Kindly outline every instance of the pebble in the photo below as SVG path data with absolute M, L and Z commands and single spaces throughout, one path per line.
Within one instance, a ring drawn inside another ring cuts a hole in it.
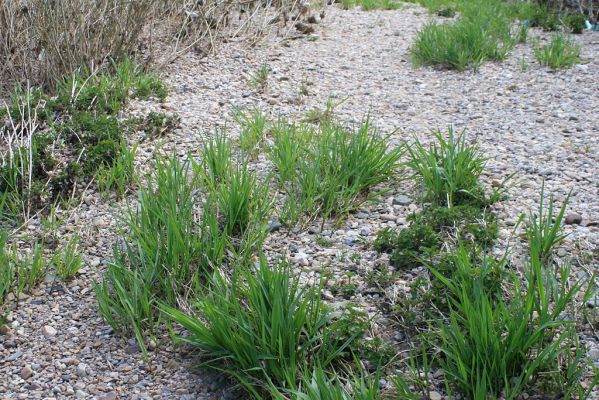
M 33 374 L 34 373 L 31 367 L 29 366 L 24 366 L 26 367 L 22 368 L 20 375 L 22 379 L 26 380 L 30 378 Z
M 398 195 L 393 198 L 393 205 L 395 205 L 406 206 L 412 203 L 413 203 L 413 201 L 411 197 L 404 195 Z
M 45 325 L 42 329 L 42 334 L 47 337 L 52 337 L 56 336 L 57 332 L 57 330 L 53 327 L 49 325 Z
M 441 394 L 435 391 L 431 391 L 429 394 L 429 399 L 432 400 L 441 400 L 442 398 Z
M 579 225 L 582 221 L 582 217 L 580 214 L 576 213 L 569 213 L 565 216 L 564 220 L 565 224 L 572 225 L 577 224 L 575 225 Z

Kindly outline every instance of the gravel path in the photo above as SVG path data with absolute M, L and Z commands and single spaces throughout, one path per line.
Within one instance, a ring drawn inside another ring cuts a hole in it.
M 580 274 L 599 265 L 599 34 L 586 33 L 572 38 L 583 46 L 584 63 L 565 71 L 553 72 L 537 65 L 529 45 L 519 45 L 509 59 L 501 64 L 487 63 L 477 72 L 462 73 L 415 68 L 409 63 L 408 49 L 418 28 L 431 17 L 420 8 L 411 7 L 396 11 L 344 11 L 330 6 L 313 36 L 284 40 L 272 37 L 251 49 L 239 41 L 222 45 L 218 55 L 204 58 L 188 53 L 168 67 L 165 75 L 172 89 L 166 104 L 134 103 L 133 109 L 162 108 L 180 113 L 182 125 L 167 141 L 181 153 L 199 148 L 202 139 L 231 120 L 232 105 L 243 107 L 259 106 L 273 115 L 297 116 L 315 107 L 323 108 L 328 95 L 347 100 L 337 109 L 337 116 L 347 123 L 359 123 L 368 112 L 383 133 L 396 130 L 391 139 L 392 146 L 415 135 L 426 141 L 430 130 L 452 124 L 459 130 L 466 128 L 489 157 L 487 182 L 498 181 L 517 171 L 517 184 L 510 192 L 510 199 L 496 206 L 501 220 L 502 241 L 506 239 L 520 213 L 535 208 L 543 179 L 547 190 L 561 200 L 572 190 L 570 224 L 565 228 L 569 235 L 559 254 L 569 259 L 572 249 L 596 256 L 575 271 Z M 91 191 L 60 232 L 82 229 L 86 266 L 80 278 L 65 287 L 51 279 L 34 294 L 21 300 L 0 338 L 0 398 L 30 398 L 167 399 L 205 399 L 232 396 L 220 390 L 218 376 L 196 375 L 187 371 L 190 361 L 166 346 L 151 355 L 151 364 L 144 364 L 136 345 L 113 335 L 98 314 L 91 282 L 97 279 L 116 239 L 114 213 L 120 205 L 103 202 Z M 366 244 L 383 226 L 402 227 L 408 214 L 417 208 L 412 188 L 398 182 L 380 204 L 370 205 L 349 217 L 339 228 L 325 224 L 324 233 L 331 246 L 315 243 L 316 226 L 300 232 L 281 229 L 269 236 L 265 251 L 273 256 L 287 251 L 305 277 L 317 276 L 325 262 L 330 264 L 329 271 L 339 279 L 347 272 L 357 273 L 358 292 L 350 299 L 374 313 L 383 294 L 370 290 L 360 277 L 384 260 Z M 272 69 L 266 93 L 252 92 L 247 77 L 265 63 Z M 402 342 L 402 334 L 388 330 L 389 322 L 382 316 L 374 333 Z M 588 332 L 591 359 L 599 361 L 599 338 Z M 140 152 L 140 163 L 154 152 L 154 144 L 143 143 Z M 261 171 L 269 168 L 265 158 L 259 158 L 254 166 Z M 308 89 L 308 95 L 298 94 L 302 80 Z M 394 289 L 402 290 L 406 280 L 397 281 Z M 230 133 L 234 138 L 237 132 L 231 123 Z M 32 222 L 29 228 L 36 231 L 38 223 Z M 329 292 L 325 295 L 331 300 L 338 300 Z M 530 35 L 546 36 L 536 31 Z

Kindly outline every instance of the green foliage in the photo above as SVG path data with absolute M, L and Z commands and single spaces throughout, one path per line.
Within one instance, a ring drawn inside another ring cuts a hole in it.
M 274 144 L 270 152 L 271 159 L 277 169 L 279 182 L 287 194 L 287 198 L 281 218 L 288 224 L 294 224 L 304 216 L 309 220 L 318 217 L 341 217 L 354 209 L 364 201 L 375 199 L 382 192 L 368 193 L 372 187 L 394 176 L 398 161 L 403 151 L 400 147 L 389 151 L 386 139 L 373 131 L 368 120 L 354 132 L 336 124 L 321 124 L 317 130 L 301 125 L 292 125 L 280 121 L 273 129 Z
M 482 201 L 483 192 L 479 180 L 481 174 L 485 167 L 486 161 L 476 145 L 467 145 L 465 131 L 456 136 L 451 126 L 448 131 L 448 139 L 439 131 L 434 131 L 433 134 L 436 141 L 427 148 L 418 140 L 413 144 L 406 147 L 410 156 L 408 164 L 415 173 L 415 178 L 421 181 L 426 190 L 426 199 L 440 205 L 444 204 L 449 208 L 455 205 L 474 200 Z
M 146 116 L 138 121 L 130 120 L 133 129 L 143 130 L 143 139 L 153 139 L 162 137 L 171 132 L 178 127 L 180 123 L 180 117 L 177 113 L 169 115 L 164 113 L 159 113 L 152 111 Z
M 254 88 L 258 90 L 265 90 L 268 85 L 268 79 L 271 72 L 271 69 L 268 64 L 262 64 L 259 68 L 254 74 L 250 75 L 250 85 Z
M 301 386 L 301 390 L 294 392 L 292 399 L 297 400 L 377 400 L 381 398 L 380 389 L 377 375 L 369 377 L 364 376 L 364 374 L 352 374 L 346 379 L 342 379 L 336 373 L 331 377 L 323 367 L 316 365 L 312 371 L 304 371 Z
M 106 166 L 102 165 L 98 170 L 96 177 L 99 190 L 105 195 L 112 191 L 116 192 L 119 196 L 124 196 L 133 180 L 134 181 L 136 174 L 134 163 L 135 155 L 137 151 L 137 145 L 130 148 L 123 142 L 120 143 L 121 147 L 112 165 Z
M 425 224 L 412 224 L 411 226 L 398 232 L 389 228 L 386 228 L 378 233 L 374 243 L 375 250 L 382 252 L 387 252 L 391 253 L 391 263 L 398 268 L 413 268 L 422 264 L 423 260 L 430 259 L 429 255 L 437 254 L 441 243 L 439 234 L 430 226 Z
M 12 96 L 12 103 L 5 112 L 0 113 L 0 117 L 10 119 L 1 129 L 3 137 L 22 135 L 17 141 L 12 141 L 6 154 L 2 154 L 2 167 L 0 171 L 0 203 L 5 212 L 13 213 L 18 209 L 36 211 L 48 203 L 75 194 L 77 182 L 92 179 L 100 169 L 104 179 L 101 184 L 104 189 L 111 187 L 123 191 L 123 178 L 116 184 L 106 182 L 110 175 L 123 175 L 125 164 L 130 155 L 123 136 L 128 127 L 126 122 L 121 121 L 118 114 L 124 107 L 129 98 L 155 96 L 163 99 L 166 94 L 164 86 L 156 76 L 146 73 L 129 59 L 118 63 L 113 63 L 108 67 L 92 72 L 81 69 L 58 81 L 53 97 L 37 88 L 17 89 Z M 59 164 L 52 156 L 56 150 L 66 159 Z M 24 130 L 16 130 L 8 135 L 8 130 L 19 126 L 29 127 Z M 170 121 L 162 118 L 159 122 L 168 125 Z M 21 143 L 16 148 L 13 143 Z
M 547 66 L 555 70 L 564 68 L 568 68 L 580 61 L 581 48 L 572 41 L 561 34 L 555 34 L 552 38 L 550 43 L 544 46 L 537 46 L 534 50 L 536 60 L 540 65 Z
M 418 65 L 436 65 L 461 71 L 467 68 L 477 69 L 485 60 L 500 60 L 505 59 L 513 47 L 516 41 L 512 36 L 509 22 L 505 17 L 489 14 L 468 18 L 464 17 L 453 23 L 438 24 L 434 22 L 428 24 L 418 32 L 416 39 L 410 50 L 414 62 Z
M 570 195 L 566 198 L 558 212 L 556 213 L 553 196 L 550 196 L 547 208 L 545 208 L 544 189 L 544 184 L 543 182 L 539 202 L 538 213 L 529 213 L 526 229 L 526 235 L 529 246 L 538 249 L 538 254 L 543 265 L 547 265 L 551 261 L 555 247 L 566 237 L 561 231 L 565 212 L 569 199 Z
M 61 253 L 56 253 L 52 259 L 52 262 L 55 266 L 57 275 L 64 280 L 71 280 L 77 275 L 82 265 L 83 260 L 78 248 L 79 242 L 79 236 L 75 235 L 71 240 L 67 242 Z
M 256 108 L 249 115 L 240 110 L 235 110 L 235 119 L 240 127 L 240 135 L 239 139 L 242 152 L 246 155 L 254 157 L 260 149 L 265 139 L 267 123 L 268 122 L 266 116 L 260 109 Z
M 350 9 L 354 7 L 359 6 L 364 11 L 370 11 L 379 9 L 382 10 L 396 10 L 401 8 L 401 4 L 397 1 L 393 0 L 342 0 L 341 3 L 342 8 L 346 9 Z
M 337 341 L 328 328 L 333 314 L 321 301 L 321 287 L 301 287 L 297 274 L 292 274 L 287 263 L 283 261 L 271 268 L 262 257 L 257 267 L 236 269 L 229 286 L 223 276 L 217 274 L 206 294 L 196 305 L 199 316 L 188 314 L 167 306 L 160 307 L 166 314 L 188 330 L 190 334 L 180 339 L 203 351 L 206 361 L 203 365 L 223 372 L 233 377 L 257 399 L 268 391 L 275 395 L 288 390 L 296 390 L 303 371 L 318 365 L 326 368 L 342 354 L 351 341 Z
M 558 267 L 554 270 L 542 268 L 537 248 L 532 247 L 530 264 L 526 271 L 526 284 L 522 287 L 516 276 L 511 277 L 514 293 L 510 302 L 499 296 L 494 296 L 487 288 L 486 276 L 489 272 L 483 262 L 479 276 L 472 276 L 471 258 L 463 251 L 456 259 L 457 273 L 450 278 L 435 274 L 451 293 L 451 308 L 448 322 L 437 320 L 439 350 L 443 355 L 440 362 L 446 376 L 465 397 L 473 399 L 486 399 L 489 395 L 497 396 L 503 391 L 507 399 L 515 399 L 533 378 L 537 378 L 543 371 L 556 371 L 559 358 L 570 351 L 570 342 L 575 336 L 572 322 L 563 317 L 563 313 L 582 288 L 581 280 L 571 286 L 568 281 L 569 267 Z

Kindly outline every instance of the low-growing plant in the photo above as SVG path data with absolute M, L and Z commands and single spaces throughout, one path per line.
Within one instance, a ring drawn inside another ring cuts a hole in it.
M 262 64 L 256 72 L 250 76 L 250 85 L 254 88 L 260 90 L 265 90 L 268 85 L 268 79 L 271 72 L 271 67 L 267 64 Z
M 201 159 L 200 163 L 194 164 L 194 169 L 197 176 L 201 176 L 208 185 L 215 188 L 220 183 L 226 181 L 232 172 L 233 168 L 232 158 L 233 154 L 231 144 L 224 131 L 220 132 L 217 131 L 213 140 L 205 141 L 201 153 Z
M 46 275 L 48 263 L 43 254 L 44 246 L 43 242 L 36 242 L 33 246 L 31 253 L 26 255 L 22 254 L 18 254 L 17 248 L 13 246 L 13 251 L 12 260 L 13 266 L 6 265 L 6 268 L 12 268 L 16 274 L 16 288 L 18 293 L 22 292 L 25 288 L 30 291 L 40 283 L 42 282 Z
M 535 47 L 534 51 L 537 61 L 540 65 L 547 66 L 555 70 L 558 69 L 570 67 L 580 61 L 580 47 L 571 40 L 560 34 L 556 34 L 551 39 L 550 43 L 544 46 L 539 46 Z
M 256 155 L 263 143 L 265 138 L 267 126 L 267 117 L 260 109 L 256 108 L 249 115 L 240 110 L 235 110 L 235 119 L 240 127 L 240 135 L 239 139 L 242 152 L 247 155 L 252 157 Z
M 294 224 L 304 215 L 308 220 L 318 217 L 341 217 L 353 210 L 365 201 L 373 200 L 383 192 L 370 193 L 371 188 L 395 175 L 403 149 L 388 150 L 386 138 L 373 131 L 369 121 L 353 132 L 337 124 L 329 123 L 320 125 L 318 131 L 303 126 L 289 125 L 281 122 L 273 129 L 274 143 L 270 156 L 277 169 L 279 180 L 287 195 L 286 211 L 295 211 L 281 216 L 285 223 Z
M 470 257 L 460 257 L 461 262 L 457 263 L 458 273 L 450 278 L 435 274 L 451 293 L 451 308 L 448 322 L 437 320 L 439 350 L 443 356 L 439 361 L 448 380 L 467 398 L 484 399 L 489 395 L 498 396 L 502 391 L 507 399 L 515 399 L 534 378 L 538 378 L 543 371 L 552 370 L 560 357 L 570 351 L 569 341 L 576 336 L 572 322 L 563 317 L 564 312 L 584 286 L 581 280 L 572 285 L 568 280 L 569 268 L 546 269 L 542 267 L 537 247 L 532 246 L 530 263 L 526 271 L 526 282 L 523 287 L 514 274 L 510 280 L 515 294 L 508 302 L 501 296 L 494 296 L 487 288 L 485 278 L 488 272 L 484 263 L 478 276 L 468 273 L 473 268 L 467 261 Z
M 341 6 L 345 9 L 350 9 L 354 7 L 359 6 L 364 11 L 370 11 L 379 9 L 384 10 L 396 10 L 401 8 L 401 3 L 397 1 L 393 0 L 341 0 Z
M 410 50 L 414 63 L 418 65 L 436 65 L 461 71 L 467 68 L 477 69 L 485 60 L 501 60 L 507 57 L 514 45 L 515 41 L 511 34 L 509 21 L 502 16 L 482 14 L 475 18 L 461 18 L 457 22 L 440 24 L 433 22 L 428 24 L 417 33 L 416 39 Z
M 119 196 L 125 195 L 131 183 L 135 180 L 136 174 L 134 161 L 138 146 L 129 147 L 125 142 L 120 143 L 121 148 L 112 164 L 108 166 L 102 165 L 98 170 L 96 178 L 100 192 L 107 194 L 112 191 L 116 192 Z
M 320 366 L 316 366 L 312 371 L 304 371 L 301 384 L 301 389 L 294 392 L 291 398 L 295 400 L 377 400 L 381 398 L 380 387 L 378 380 L 378 374 L 368 377 L 363 373 L 359 374 L 353 373 L 348 377 L 344 379 L 337 374 L 328 374 L 326 370 Z M 275 397 L 275 399 L 283 400 L 283 397 Z
M 224 276 L 217 274 L 206 294 L 196 305 L 198 316 L 183 312 L 168 306 L 160 306 L 164 313 L 189 331 L 189 335 L 183 336 L 182 340 L 201 350 L 207 361 L 201 365 L 222 371 L 236 380 L 257 399 L 267 392 L 281 394 L 289 390 L 296 390 L 303 371 L 317 365 L 327 368 L 345 351 L 351 340 L 337 341 L 328 328 L 332 318 L 332 313 L 321 300 L 321 287 L 301 287 L 297 274 L 292 274 L 287 263 L 283 261 L 271 268 L 263 257 L 255 268 L 242 268 L 235 271 L 231 283 L 227 284 Z
M 77 275 L 82 266 L 83 258 L 79 251 L 79 235 L 74 235 L 65 245 L 62 252 L 55 254 L 52 259 L 52 263 L 55 265 L 57 275 L 64 280 L 71 280 Z
M 526 235 L 529 246 L 537 248 L 543 265 L 547 265 L 551 260 L 555 247 L 566 237 L 562 232 L 562 226 L 566 209 L 570 195 L 568 195 L 562 204 L 561 208 L 556 212 L 553 196 L 550 196 L 548 204 L 545 203 L 544 193 L 545 193 L 543 182 L 541 189 L 538 209 L 537 213 L 529 213 L 526 229 Z
M 15 272 L 11 265 L 10 260 L 10 255 L 7 249 L 8 234 L 5 232 L 0 230 L 0 301 L 0 306 L 3 304 L 7 296 L 11 291 L 13 287 L 15 280 Z
M 433 134 L 436 141 L 427 148 L 417 138 L 412 145 L 406 146 L 410 157 L 408 164 L 415 174 L 414 176 L 422 183 L 426 192 L 426 199 L 449 208 L 460 203 L 474 200 L 481 202 L 484 195 L 479 178 L 484 169 L 486 161 L 477 146 L 467 144 L 465 130 L 456 136 L 451 126 L 448 130 L 448 139 L 439 131 L 434 131 Z

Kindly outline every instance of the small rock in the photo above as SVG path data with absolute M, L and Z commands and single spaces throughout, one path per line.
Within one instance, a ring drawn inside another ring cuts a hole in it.
M 590 360 L 595 361 L 599 360 L 599 348 L 592 348 L 588 351 L 587 356 Z
M 557 255 L 560 257 L 564 257 L 568 254 L 567 253 L 566 249 L 560 247 L 557 251 Z
M 370 228 L 366 227 L 360 230 L 360 235 L 363 236 L 369 236 L 371 232 Z
M 42 328 L 42 334 L 47 337 L 52 337 L 56 336 L 57 332 L 57 330 L 51 326 L 49 325 L 47 325 Z
M 343 242 L 346 246 L 350 246 L 350 247 L 354 245 L 356 240 L 356 238 L 352 236 L 348 236 L 350 237 L 345 238 Z
M 29 379 L 33 374 L 33 371 L 29 365 L 26 365 L 21 371 L 21 378 L 25 380 Z
M 77 390 L 75 393 L 75 397 L 78 399 L 84 399 L 88 397 L 88 394 L 85 392 L 81 390 Z
M 82 377 L 86 376 L 87 374 L 87 365 L 84 363 L 80 363 L 77 367 L 76 372 L 77 376 Z
M 109 392 L 104 395 L 99 397 L 99 400 L 115 400 L 117 399 L 117 395 L 116 392 Z
M 135 354 L 137 353 L 141 350 L 138 344 L 136 342 L 131 344 L 130 344 L 124 349 L 125 353 L 130 354 Z
M 396 205 L 405 206 L 410 204 L 414 201 L 409 196 L 403 195 L 398 195 L 393 198 L 393 205 Z
M 180 363 L 173 359 L 169 359 L 169 360 L 166 365 L 166 368 L 169 369 L 176 370 L 179 368 L 180 364 Z
M 594 308 L 599 307 L 599 295 L 597 294 L 593 296 L 588 300 L 586 301 L 586 305 L 589 307 Z
M 282 226 L 282 224 L 278 221 L 279 220 L 269 221 L 266 227 L 266 231 L 269 232 L 274 232 L 279 230 Z
M 431 391 L 429 394 L 429 399 L 432 400 L 441 400 L 442 398 L 441 394 L 435 391 Z
M 569 225 L 577 224 L 575 225 L 577 225 L 581 223 L 582 221 L 582 217 L 580 214 L 574 213 L 568 213 L 565 217 L 564 222 Z

